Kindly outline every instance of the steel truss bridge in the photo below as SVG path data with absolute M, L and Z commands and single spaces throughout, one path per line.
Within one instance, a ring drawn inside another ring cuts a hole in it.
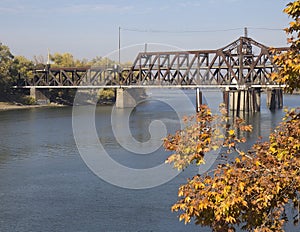
M 279 69 L 273 62 L 274 53 L 286 51 L 289 48 L 270 48 L 247 37 L 240 37 L 239 39 L 220 49 L 214 50 L 183 51 L 165 52 L 142 52 L 138 54 L 132 66 L 128 68 L 121 68 L 118 66 L 114 68 L 98 67 L 64 68 L 54 68 L 47 65 L 44 69 L 34 70 L 34 77 L 30 79 L 27 77 L 21 77 L 18 82 L 17 87 L 22 88 L 117 88 L 156 88 L 160 87 L 173 88 L 190 88 L 201 87 L 205 88 L 228 87 L 233 87 L 246 86 L 251 88 L 278 87 L 278 85 L 270 80 L 269 75 Z

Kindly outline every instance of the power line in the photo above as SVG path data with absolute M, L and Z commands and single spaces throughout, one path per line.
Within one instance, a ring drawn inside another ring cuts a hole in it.
M 145 29 L 127 28 L 120 28 L 124 31 L 142 32 L 157 33 L 199 33 L 216 32 L 233 31 L 240 30 L 244 28 L 233 28 L 229 29 L 211 30 L 161 30 Z
M 262 30 L 277 31 L 282 31 L 285 29 L 281 28 L 273 28 L 259 27 L 248 27 L 248 29 L 255 30 Z
M 241 28 L 218 29 L 214 30 L 159 30 L 147 29 L 129 28 L 120 28 L 121 30 L 126 31 L 136 32 L 147 33 L 179 33 L 212 33 L 219 32 L 236 31 L 240 31 L 244 29 L 245 28 L 239 27 Z M 284 30 L 281 28 L 272 28 L 254 27 L 248 27 L 248 29 L 253 30 L 262 30 L 277 31 Z

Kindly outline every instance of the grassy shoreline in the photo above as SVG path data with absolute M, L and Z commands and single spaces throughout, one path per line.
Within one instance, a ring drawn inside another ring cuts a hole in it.
M 29 109 L 34 108 L 47 108 L 51 107 L 52 108 L 57 108 L 62 107 L 73 106 L 71 105 L 62 104 L 52 103 L 44 105 L 23 105 L 19 103 L 5 102 L 1 102 L 0 100 L 0 112 L 4 111 L 13 110 Z M 98 106 L 102 106 L 113 105 L 114 103 L 114 101 L 102 101 L 97 104 Z
M 62 107 L 65 105 L 56 104 L 50 103 L 52 104 L 42 105 L 24 105 L 16 103 L 6 102 L 0 102 L 0 112 L 3 111 L 13 110 L 26 109 L 34 108 L 51 107 Z

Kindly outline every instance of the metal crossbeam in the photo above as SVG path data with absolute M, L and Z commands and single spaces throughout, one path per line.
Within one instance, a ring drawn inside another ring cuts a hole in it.
M 129 87 L 144 87 L 181 86 L 185 87 L 190 86 L 216 87 L 221 86 L 258 86 L 277 85 L 270 80 L 269 75 L 278 69 L 273 62 L 273 56 L 270 48 L 257 42 L 250 38 L 246 37 L 241 37 L 224 48 L 214 50 L 184 51 L 166 52 L 145 52 L 139 53 L 131 67 L 122 70 L 100 67 L 64 68 L 46 68 L 43 70 L 35 70 L 35 74 L 33 79 L 29 79 L 25 77 L 19 87 L 30 86 L 43 87 L 64 88 L 85 86 L 96 87 L 102 86 L 109 87 L 116 87 L 120 86 Z M 274 50 L 280 52 L 285 51 L 289 48 L 274 48 Z
M 201 85 L 235 85 L 260 85 L 273 84 L 269 77 L 272 72 L 278 69 L 273 63 L 273 56 L 270 48 L 263 45 L 247 37 L 242 37 L 222 49 L 214 50 L 187 51 L 165 52 L 147 52 L 139 53 L 131 68 L 125 71 L 127 73 L 121 84 L 126 85 Z M 288 48 L 276 48 L 277 51 L 284 51 Z

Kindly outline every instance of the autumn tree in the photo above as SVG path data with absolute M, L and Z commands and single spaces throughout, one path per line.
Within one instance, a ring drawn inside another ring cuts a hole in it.
M 167 163 L 173 163 L 178 169 L 182 169 L 194 162 L 200 165 L 205 161 L 205 153 L 217 148 L 218 144 L 227 150 L 222 156 L 236 157 L 232 162 L 220 163 L 216 169 L 204 175 L 196 175 L 185 184 L 180 187 L 178 194 L 180 198 L 177 203 L 173 205 L 172 210 L 177 211 L 181 210 L 180 220 L 184 220 L 187 224 L 193 218 L 198 225 L 209 226 L 215 231 L 234 231 L 237 225 L 248 231 L 280 231 L 285 221 L 282 217 L 286 205 L 292 201 L 295 207 L 299 207 L 298 197 L 300 186 L 300 152 L 300 113 L 296 109 L 288 112 L 284 122 L 269 137 L 269 141 L 256 143 L 249 151 L 242 151 L 239 147 L 240 143 L 245 142 L 245 138 L 238 138 L 236 131 L 250 131 L 251 127 L 244 124 L 242 120 L 237 119 L 233 125 L 228 126 L 226 116 L 212 115 L 207 106 L 203 106 L 192 124 L 165 139 L 164 144 L 167 149 L 175 152 L 168 158 Z M 224 128 L 225 132 L 223 136 L 224 141 L 220 145 L 220 139 Z M 220 124 L 216 127 L 210 123 L 216 121 Z M 190 117 L 187 121 L 191 123 Z
M 222 148 L 221 157 L 226 159 L 219 163 L 216 168 L 205 174 L 195 176 L 180 187 L 178 192 L 179 200 L 172 206 L 172 210 L 180 212 L 179 219 L 187 223 L 193 221 L 197 224 L 211 227 L 213 231 L 234 231 L 239 228 L 249 231 L 283 231 L 284 225 L 287 219 L 291 220 L 295 223 L 298 223 L 300 203 L 300 109 L 294 109 L 287 111 L 282 123 L 270 135 L 267 141 L 258 141 L 249 151 L 240 150 L 240 144 L 245 142 L 245 138 L 237 136 L 237 132 L 243 131 L 247 133 L 252 129 L 240 119 L 236 119 L 234 123 L 229 124 L 226 112 L 223 108 L 220 115 L 213 115 L 207 106 L 202 106 L 197 116 L 185 119 L 186 127 L 173 135 L 169 135 L 164 141 L 165 148 L 173 152 L 166 162 L 171 163 L 177 168 L 181 170 L 194 163 L 199 166 L 204 162 L 208 152 L 218 148 Z M 291 16 L 294 20 L 286 30 L 289 35 L 296 34 L 296 38 L 289 38 L 291 47 L 289 51 L 275 57 L 276 64 L 280 67 L 280 71 L 272 76 L 278 83 L 285 83 L 289 92 L 299 87 L 299 48 L 300 30 L 299 23 L 300 1 L 298 0 L 287 5 L 284 11 Z M 291 205 L 296 208 L 291 218 L 287 218 L 285 212 L 286 206 Z
M 290 43 L 290 49 L 286 52 L 275 56 L 275 62 L 279 67 L 279 72 L 272 74 L 272 79 L 276 81 L 281 84 L 287 84 L 286 90 L 291 93 L 296 89 L 300 89 L 300 80 L 299 82 L 300 68 L 300 20 L 299 18 L 300 14 L 300 1 L 296 0 L 296 1 L 289 3 L 283 11 L 290 16 L 294 20 L 290 24 L 285 30 L 288 35 L 288 43 Z

